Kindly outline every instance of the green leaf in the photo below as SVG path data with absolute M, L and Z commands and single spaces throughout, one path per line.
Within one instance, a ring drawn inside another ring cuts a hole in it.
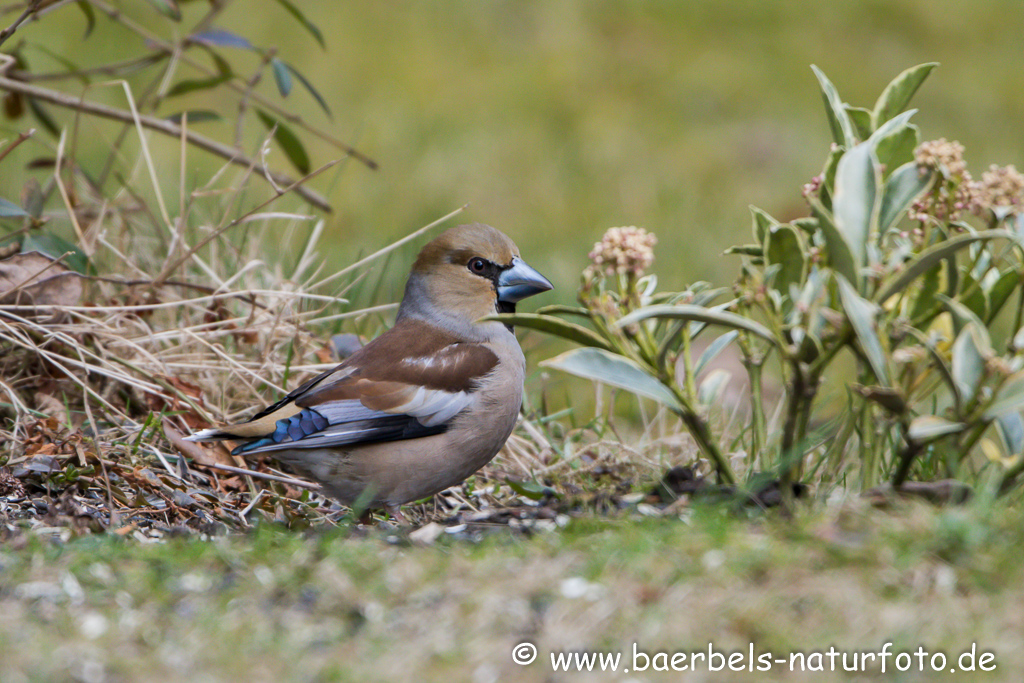
M 590 320 L 590 314 L 585 308 L 574 306 L 570 306 L 555 304 L 541 307 L 535 312 L 539 315 L 572 315 Z
M 292 87 L 292 82 L 291 73 L 286 64 L 276 57 L 271 59 L 271 64 L 276 84 L 279 92 L 282 97 L 286 97 L 290 94 Z
M 167 91 L 165 97 L 170 98 L 198 91 L 206 90 L 214 88 L 226 82 L 233 77 L 229 74 L 221 74 L 210 78 L 200 79 L 189 79 L 178 82 Z
M 176 0 L 146 0 L 162 14 L 176 21 L 181 21 L 182 17 L 181 11 Z
M 853 250 L 847 239 L 836 227 L 829 212 L 819 202 L 811 200 L 810 205 L 820 227 L 825 240 L 826 252 L 829 263 L 834 270 L 850 281 L 856 283 L 858 287 L 861 279 L 860 269 L 856 262 Z
M 873 116 L 876 126 L 892 118 L 896 115 L 905 110 L 911 99 L 924 80 L 939 63 L 931 62 L 913 67 L 904 71 L 888 84 L 876 102 L 873 112 Z
M 846 152 L 846 148 L 841 146 L 834 146 L 829 152 L 821 174 L 822 180 L 819 193 L 822 205 L 830 211 L 832 210 L 832 200 L 835 184 L 835 176 L 839 161 Z
M 317 41 L 324 50 L 325 44 L 324 38 L 319 28 L 302 13 L 293 3 L 288 0 L 277 0 L 278 3 L 306 28 L 306 29 Z
M 17 217 L 27 217 L 31 215 L 19 206 L 5 199 L 0 198 L 0 218 Z
M 885 286 L 881 288 L 875 297 L 875 301 L 880 304 L 884 304 L 888 298 L 902 291 L 916 279 L 938 263 L 952 257 L 960 250 L 975 242 L 1000 238 L 1020 240 L 1014 234 L 1004 230 L 990 230 L 983 233 L 958 235 L 950 239 L 931 246 L 924 250 L 908 263 L 899 275 Z
M 547 487 L 545 487 L 534 481 L 516 481 L 506 477 L 506 482 L 514 492 L 531 500 L 538 501 L 544 498 L 548 493 L 554 490 Z
M 880 206 L 878 226 L 880 233 L 884 233 L 891 227 L 895 225 L 916 199 L 929 189 L 935 174 L 928 168 L 923 174 L 915 162 L 912 161 L 901 166 L 892 172 L 886 181 Z
M 952 319 L 953 327 L 957 334 L 968 324 L 974 324 L 980 334 L 984 335 L 987 340 L 988 332 L 980 318 L 969 308 L 959 301 L 939 293 L 936 296 L 950 314 Z M 986 347 L 991 347 L 991 341 L 986 341 Z
M 76 0 L 76 4 L 85 16 L 86 20 L 86 29 L 83 36 L 83 40 L 87 39 L 91 34 L 95 26 L 95 13 L 90 3 L 85 0 Z
M 827 116 L 834 141 L 841 146 L 852 147 L 856 142 L 856 136 L 844 105 L 835 87 L 818 67 L 812 65 L 811 67 L 821 86 Z
M 820 228 L 817 218 L 811 217 L 801 217 L 790 221 L 790 224 L 798 228 L 808 235 L 814 235 Z
M 208 110 L 191 110 L 186 112 L 179 112 L 166 117 L 167 120 L 180 125 L 184 117 L 184 114 L 187 113 L 189 126 L 190 124 L 214 121 L 219 121 L 223 119 L 218 113 Z
M 55 259 L 61 257 L 64 253 L 70 253 L 63 261 L 72 269 L 82 274 L 86 274 L 89 266 L 87 257 L 80 248 L 58 236 L 50 233 L 29 232 L 22 241 L 21 252 L 37 251 Z
M 200 44 L 200 47 L 206 51 L 209 56 L 210 56 L 220 75 L 230 77 L 234 75 L 233 69 L 227 60 L 209 45 Z
M 879 183 L 877 162 L 870 144 L 862 143 L 847 152 L 838 163 L 832 209 L 834 222 L 837 230 L 844 235 L 858 269 L 867 264 L 867 245 L 878 228 Z
M 615 324 L 620 327 L 636 323 L 649 318 L 677 319 L 719 325 L 752 333 L 774 344 L 776 340 L 768 328 L 757 322 L 731 312 L 714 310 L 691 304 L 676 304 L 672 305 L 655 305 L 638 309 L 625 316 Z
M 981 287 L 969 272 L 962 272 L 961 277 L 962 292 L 959 299 L 960 303 L 970 310 L 979 320 L 985 320 L 987 312 L 987 298 Z
M 263 111 L 257 108 L 256 113 L 267 129 L 273 131 L 274 138 L 281 147 L 292 164 L 304 175 L 309 173 L 311 168 L 309 157 L 301 142 L 292 130 Z
M 508 325 L 519 326 L 536 330 L 572 341 L 583 346 L 601 348 L 612 352 L 615 348 L 607 341 L 591 330 L 578 324 L 569 322 L 553 316 L 533 313 L 502 313 L 483 318 L 483 320 L 496 320 Z
M 975 323 L 968 323 L 961 331 L 953 343 L 951 350 L 951 370 L 953 380 L 964 404 L 969 403 L 975 396 L 985 373 L 984 342 L 980 337 Z
M 88 74 L 84 73 L 80 65 L 76 62 L 40 43 L 36 43 L 31 46 L 36 50 L 47 56 L 64 67 L 67 72 L 67 77 L 76 79 L 84 85 L 88 86 L 91 82 Z M 151 56 L 150 57 L 153 63 L 163 58 Z M 77 52 L 75 56 L 81 56 Z
M 656 378 L 631 360 L 598 348 L 583 348 L 571 350 L 554 358 L 541 362 L 540 365 L 627 390 L 639 395 L 652 399 L 667 406 L 677 412 L 682 411 L 682 406 L 671 391 Z
M 697 397 L 698 402 L 701 406 L 710 407 L 721 403 L 721 398 L 727 388 L 732 377 L 731 373 L 723 369 L 715 369 L 708 374 L 701 382 L 698 388 Z
M 30 97 L 25 97 L 26 101 L 34 116 L 44 128 L 55 138 L 59 138 L 61 134 L 61 129 L 46 109 L 34 98 Z
M 878 140 L 876 147 L 876 155 L 879 162 L 884 167 L 884 175 L 888 176 L 892 172 L 903 165 L 914 161 L 914 151 L 919 143 L 920 134 L 917 126 L 908 125 L 891 134 Z
M 953 381 L 952 374 L 945 360 L 943 353 L 938 350 L 936 343 L 937 340 L 912 327 L 906 327 L 907 331 L 929 352 L 933 363 L 942 379 L 949 388 L 956 402 L 958 412 L 963 402 L 962 401 L 955 382 Z
M 917 320 L 936 311 L 938 303 L 937 295 L 940 291 L 942 273 L 943 269 L 941 263 L 937 263 L 932 267 L 923 273 L 920 286 L 917 290 L 910 313 L 911 320 Z
M 860 297 L 858 293 L 845 277 L 837 277 L 842 306 L 853 328 L 859 343 L 875 376 L 883 386 L 888 386 L 889 382 L 885 354 L 875 327 L 876 319 L 879 309 L 875 304 Z
M 930 441 L 942 436 L 963 431 L 967 426 L 958 422 L 952 422 L 934 415 L 925 415 L 914 418 L 910 423 L 907 435 L 910 440 L 919 443 Z
M 37 220 L 41 218 L 46 198 L 43 193 L 38 181 L 34 178 L 29 178 L 23 187 L 21 195 L 21 203 L 25 210 L 32 218 Z
M 909 126 L 909 121 L 918 110 L 915 109 L 904 112 L 880 124 L 868 140 L 873 145 L 877 145 L 881 140 L 897 133 Z
M 230 47 L 250 50 L 254 50 L 254 47 L 246 38 L 222 29 L 211 29 L 191 35 L 191 41 L 213 46 Z
M 796 357 L 803 362 L 810 363 L 819 358 L 825 349 L 820 339 L 820 334 L 816 330 L 806 331 L 801 329 L 799 334 L 793 334 L 794 342 L 798 342 Z M 819 328 L 823 327 L 823 318 L 819 312 L 814 312 L 814 327 Z M 794 332 L 801 328 L 794 328 Z
M 1012 294 L 1021 284 L 1021 277 L 1014 269 L 1009 269 L 1000 276 L 998 280 L 994 283 L 986 294 L 988 302 L 987 313 L 984 323 L 991 324 L 1007 302 Z
M 873 130 L 872 112 L 866 109 L 858 107 L 854 107 L 847 104 L 844 106 L 849 119 L 859 140 L 866 140 L 871 136 Z
M 737 245 L 724 250 L 723 255 L 742 255 L 759 257 L 763 257 L 764 253 L 764 247 L 758 244 L 750 244 L 746 245 Z
M 1011 454 L 1021 453 L 1024 449 L 1024 420 L 1019 412 L 1007 412 L 999 415 L 996 419 L 997 431 L 1002 442 L 1004 452 Z
M 770 265 L 778 265 L 779 269 L 776 273 L 771 285 L 785 297 L 790 293 L 790 285 L 801 286 L 807 271 L 806 247 L 800 232 L 790 225 L 783 224 L 771 227 L 768 232 L 765 253 L 766 262 Z
M 763 245 L 767 232 L 772 227 L 780 223 L 763 210 L 750 204 L 749 209 L 752 215 L 753 220 L 752 229 L 754 241 L 759 246 Z
M 1007 378 L 997 393 L 997 398 L 985 411 L 984 416 L 985 420 L 992 420 L 1008 413 L 1020 411 L 1024 406 L 1024 370 L 1014 374 Z
M 721 335 L 706 347 L 694 365 L 693 370 L 694 375 L 700 375 L 704 368 L 716 357 L 731 343 L 735 340 L 738 335 L 738 331 L 732 330 Z
M 303 86 L 317 102 L 327 115 L 328 119 L 332 119 L 332 112 L 324 99 L 308 80 L 308 79 L 292 66 L 290 64 L 286 64 L 291 74 L 295 76 Z

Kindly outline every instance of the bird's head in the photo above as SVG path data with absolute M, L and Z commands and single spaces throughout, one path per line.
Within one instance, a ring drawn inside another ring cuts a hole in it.
M 514 242 L 502 232 L 492 227 L 478 223 L 454 227 L 441 234 L 422 249 L 413 266 L 399 314 L 433 320 L 445 326 L 471 324 L 483 317 L 499 312 L 513 312 L 518 301 L 553 288 L 551 283 L 522 259 Z

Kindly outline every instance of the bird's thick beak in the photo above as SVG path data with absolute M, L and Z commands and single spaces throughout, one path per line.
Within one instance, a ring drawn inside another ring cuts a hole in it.
M 501 272 L 498 277 L 497 284 L 498 301 L 508 303 L 514 303 L 531 296 L 553 289 L 552 285 L 546 278 L 520 258 L 513 258 L 511 267 Z

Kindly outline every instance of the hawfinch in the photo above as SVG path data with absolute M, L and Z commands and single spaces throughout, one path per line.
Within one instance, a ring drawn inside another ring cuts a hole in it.
M 428 497 L 464 480 L 493 458 L 510 436 L 521 408 L 526 359 L 509 325 L 480 319 L 498 312 L 513 312 L 518 301 L 553 288 L 549 281 L 520 258 L 517 246 L 501 231 L 481 223 L 451 228 L 423 247 L 412 268 L 394 326 L 330 370 L 312 379 L 248 421 L 191 435 L 190 441 L 230 439 L 244 442 L 233 453 L 244 456 L 266 452 L 322 484 L 325 492 L 350 506 L 358 499 L 368 507 L 386 507 L 397 519 L 399 505 Z

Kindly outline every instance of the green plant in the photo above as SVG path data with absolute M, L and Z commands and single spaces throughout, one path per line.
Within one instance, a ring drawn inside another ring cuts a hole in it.
M 1022 235 L 1024 231 L 1024 178 L 1013 167 L 993 168 L 975 182 L 967 171 L 959 144 L 940 140 L 921 144 L 907 103 L 936 64 L 924 64 L 905 71 L 888 85 L 871 110 L 845 104 L 826 76 L 815 67 L 834 141 L 821 172 L 802 191 L 809 207 L 808 216 L 784 223 L 753 207 L 753 242 L 726 251 L 743 259 L 732 291 L 699 283 L 682 292 L 657 292 L 655 276 L 642 276 L 652 260 L 650 236 L 634 228 L 612 228 L 591 255 L 594 265 L 584 273 L 578 307 L 550 307 L 532 315 L 501 316 L 509 322 L 566 338 L 584 346 L 547 361 L 548 366 L 629 390 L 663 404 L 680 418 L 725 484 L 737 481 L 726 456 L 732 435 L 713 429 L 709 409 L 719 400 L 728 378 L 718 371 L 697 382 L 705 365 L 728 345 L 737 344 L 749 377 L 751 420 L 739 438 L 752 473 L 755 459 L 778 473 L 784 497 L 810 471 L 837 479 L 855 466 L 865 489 L 884 477 L 898 487 L 912 476 L 974 478 L 989 469 L 995 492 L 1010 491 L 1024 473 L 1024 360 Z M 840 358 L 849 354 L 856 365 L 841 414 L 819 433 L 811 426 L 823 423 L 821 386 L 846 381 Z M 761 385 L 769 362 L 783 382 L 781 418 L 773 421 Z M 693 342 L 713 327 L 726 329 L 694 357 Z M 1008 317 L 1013 330 L 1005 341 L 997 341 Z
M 106 39 L 134 47 L 130 59 L 97 60 L 89 48 L 56 55 L 44 41 L 29 38 L 6 48 L 0 56 L 0 82 L 6 120 L 20 126 L 27 116 L 54 141 L 32 140 L 53 150 L 29 161 L 32 171 L 47 171 L 41 182 L 31 177 L 24 185 L 19 203 L 0 198 L 0 223 L 20 223 L 0 240 L 0 248 L 17 241 L 22 252 L 37 251 L 62 259 L 79 273 L 93 272 L 88 261 L 95 248 L 90 210 L 94 200 L 114 202 L 131 182 L 132 169 L 125 169 L 124 158 L 136 156 L 130 146 L 145 130 L 171 137 L 265 179 L 274 197 L 290 191 L 318 209 L 330 211 L 328 200 L 303 181 L 327 168 L 313 169 L 303 138 L 312 138 L 374 169 L 377 163 L 325 130 L 312 125 L 284 102 L 296 89 L 305 91 L 329 120 L 332 114 L 323 96 L 298 69 L 279 55 L 276 47 L 255 45 L 238 32 L 217 25 L 229 3 L 176 0 L 152 0 L 122 9 L 100 0 L 54 3 L 28 0 L 9 10 L 21 10 L 17 19 L 0 33 L 0 45 L 4 45 L 26 21 L 55 22 L 77 15 L 83 22 L 85 43 L 100 23 Z M 319 28 L 290 0 L 276 0 L 290 18 L 324 48 L 324 38 Z M 73 243 L 47 225 L 55 210 L 75 210 Z M 265 162 L 272 142 L 301 176 L 299 180 Z M 36 129 L 26 129 L 0 150 L 0 161 L 27 140 L 36 136 Z M 150 180 L 156 182 L 157 166 L 144 140 L 137 154 L 145 160 Z M 169 208 L 158 198 L 156 222 L 171 223 Z M 109 134 L 110 144 L 99 143 L 82 128 Z M 196 106 L 200 96 L 217 94 L 216 104 Z M 75 114 L 73 119 L 55 113 L 56 108 Z M 271 75 L 274 92 L 264 92 Z M 84 126 L 79 118 L 89 116 L 91 126 Z M 101 120 L 116 122 L 103 128 Z

